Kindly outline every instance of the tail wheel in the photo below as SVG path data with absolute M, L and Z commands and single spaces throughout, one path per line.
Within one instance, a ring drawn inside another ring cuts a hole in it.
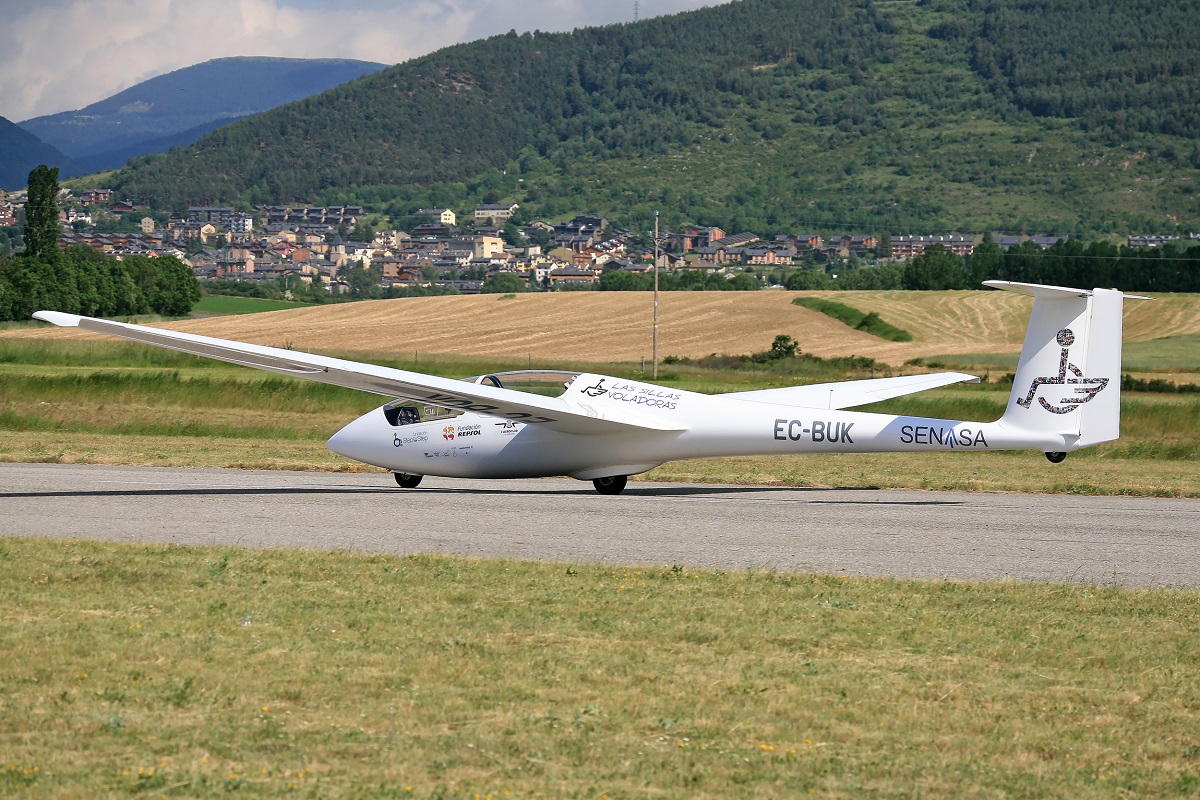
M 1045 455 L 1050 462 L 1056 464 L 1060 463 L 1066 459 L 1066 452 L 1046 452 Z
M 615 495 L 619 494 L 625 489 L 628 480 L 627 476 L 621 475 L 594 479 L 593 484 L 595 488 L 600 494 L 609 495 Z
M 423 477 L 422 475 L 414 475 L 396 472 L 394 476 L 397 484 L 402 488 L 410 489 L 417 488 L 421 482 Z

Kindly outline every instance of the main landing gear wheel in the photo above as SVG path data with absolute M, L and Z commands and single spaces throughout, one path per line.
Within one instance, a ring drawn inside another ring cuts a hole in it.
M 628 480 L 627 476 L 622 475 L 594 479 L 593 484 L 595 488 L 600 494 L 611 495 L 619 494 L 625 489 Z
M 410 489 L 417 488 L 421 482 L 423 477 L 422 475 L 414 475 L 396 472 L 394 476 L 397 484 L 402 488 Z
M 1065 452 L 1046 452 L 1045 455 L 1050 462 L 1056 464 L 1060 463 L 1065 460 L 1067 453 Z

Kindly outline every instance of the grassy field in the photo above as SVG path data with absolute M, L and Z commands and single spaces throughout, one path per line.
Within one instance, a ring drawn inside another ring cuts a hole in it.
M 1200 591 L 1030 584 L 917 581 L 692 569 L 687 564 L 632 568 L 354 553 L 150 546 L 0 538 L 0 797 L 154 797 L 462 798 L 991 797 L 1093 798 L 1200 795 L 1199 662 Z M 0 460 L 375 471 L 327 451 L 322 440 L 383 398 L 125 343 L 49 338 L 12 331 L 0 340 Z M 671 480 L 1200 497 L 1200 399 L 1194 395 L 1125 393 L 1123 438 L 1051 466 L 1039 453 L 883 454 L 706 460 L 663 465 L 647 477 Z M 789 363 L 787 372 L 711 370 L 680 363 L 661 372 L 664 384 L 704 391 L 729 391 L 863 375 Z M 453 377 L 524 366 L 581 366 L 563 357 L 431 355 L 399 348 L 342 354 Z M 875 410 L 990 420 L 1001 413 L 1008 387 L 989 384 L 942 389 L 880 404 Z M 1186 341 L 1145 345 L 1144 366 L 1173 370 L 1197 357 Z M 640 364 L 604 365 L 609 374 L 637 376 Z
M 0 460 L 308 469 L 368 469 L 326 451 L 322 442 L 345 423 L 383 401 L 372 395 L 286 379 L 185 355 L 57 329 L 24 327 L 0 331 Z M 450 377 L 529 367 L 586 369 L 632 378 L 646 378 L 638 358 L 614 363 L 612 352 L 638 353 L 644 293 L 575 293 L 499 299 L 493 296 L 428 298 L 351 304 L 171 323 L 197 332 L 321 352 Z M 805 352 L 835 356 L 883 348 L 891 359 L 919 351 L 927 365 L 982 374 L 991 383 L 917 395 L 880 406 L 878 410 L 932 417 L 992 420 L 1000 416 L 1008 387 L 998 381 L 1014 368 L 1028 309 L 1028 298 L 1002 292 L 822 292 L 864 313 L 874 312 L 913 334 L 913 343 L 888 342 L 791 303 L 794 292 L 678 293 L 663 297 L 668 329 L 675 327 L 679 354 L 766 350 L 776 333 L 792 330 Z M 1200 496 L 1200 397 L 1125 393 L 1121 441 L 1073 455 L 1063 467 L 1053 467 L 1037 454 L 895 454 L 710 460 L 665 465 L 647 475 L 651 479 L 776 483 L 800 485 Z M 1193 296 L 1165 296 L 1155 303 L 1127 303 L 1125 365 L 1141 376 L 1200 383 L 1200 305 Z M 660 383 L 694 391 L 721 392 L 892 374 L 915 369 L 896 362 L 850 372 L 817 362 L 797 360 L 739 370 L 675 363 L 660 369 Z M 671 337 L 659 352 L 671 355 Z M 582 328 L 590 335 L 567 335 Z
M 308 307 L 310 304 L 281 300 L 273 300 L 247 297 L 218 295 L 203 295 L 193 308 L 193 313 L 198 316 L 243 314 Z
M 383 397 L 292 379 L 130 343 L 0 340 L 0 460 L 81 463 L 372 471 L 327 450 L 323 441 L 353 418 L 384 402 Z M 702 460 L 667 464 L 645 475 L 647 479 L 830 487 L 847 486 L 1200 497 L 1200 395 L 1125 393 L 1123 397 L 1123 436 L 1119 441 L 1074 454 L 1064 465 L 1051 465 L 1038 453 L 877 454 L 821 455 Z M 735 391 L 816 380 L 833 380 L 870 375 L 839 373 L 797 361 L 780 374 L 765 367 L 742 371 L 674 364 L 660 373 L 661 383 L 697 391 Z M 993 420 L 1002 413 L 1009 388 L 1002 383 L 940 389 L 863 409 L 941 418 Z M 381 358 L 354 352 L 352 356 L 449 376 L 461 376 L 499 367 L 521 368 L 529 362 L 503 362 L 455 356 Z M 605 371 L 638 378 L 638 365 L 605 365 Z M 569 362 L 534 362 L 535 367 L 572 367 Z
M 1200 615 L 1197 591 L 1136 591 L 1098 586 L 936 582 L 694 570 L 682 565 L 644 569 L 362 554 L 169 547 L 0 539 L 0 586 L 3 592 L 0 794 L 7 796 L 424 798 L 821 797 L 1052 797 L 1194 796 L 1200 789 L 1200 737 L 1194 718 L 1199 705 L 1200 632 L 1184 621 Z

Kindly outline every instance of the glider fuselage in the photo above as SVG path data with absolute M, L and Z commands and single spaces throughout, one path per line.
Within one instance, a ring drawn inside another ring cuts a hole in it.
M 1021 448 L 1071 450 L 1070 437 L 1006 429 L 998 422 L 970 422 L 829 409 L 817 409 L 687 392 L 601 376 L 580 376 L 581 383 L 619 387 L 594 398 L 581 391 L 568 391 L 563 398 L 587 397 L 580 409 L 601 419 L 614 404 L 629 405 L 627 397 L 651 399 L 638 405 L 647 420 L 671 429 L 615 431 L 600 435 L 567 433 L 535 423 L 525 423 L 469 411 L 452 418 L 392 425 L 381 406 L 350 423 L 329 439 L 329 447 L 343 456 L 398 472 L 453 477 L 491 478 L 569 475 L 584 479 L 620 468 L 623 474 L 637 474 L 670 460 L 732 456 L 899 451 L 974 451 Z

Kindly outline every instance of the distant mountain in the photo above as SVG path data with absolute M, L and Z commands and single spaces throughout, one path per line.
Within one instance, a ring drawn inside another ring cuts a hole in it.
M 29 172 L 40 164 L 59 167 L 64 173 L 75 169 L 74 163 L 59 151 L 5 118 L 0 117 L 0 188 L 11 190 L 26 188 Z
M 470 209 L 475 202 L 515 201 L 528 216 L 560 217 L 583 211 L 602 214 L 621 226 L 644 229 L 657 210 L 668 229 L 689 222 L 763 234 L 791 231 L 925 233 L 1006 229 L 1073 234 L 1200 227 L 1200 52 L 1200 0 L 1094 0 L 1084 5 L 1045 0 L 999 3 L 994 0 L 742 0 L 675 15 L 567 33 L 508 34 L 445 49 L 219 129 L 172 153 L 135 160 L 112 181 L 125 196 L 154 196 L 171 203 L 359 203 L 397 218 L 424 206 Z
M 165 151 L 168 147 L 188 144 L 217 126 L 316 94 L 380 70 L 385 64 L 343 59 L 299 59 L 242 57 L 217 59 L 155 77 L 82 109 L 21 121 L 20 127 L 84 164 L 90 171 L 120 167 L 132 156 Z

